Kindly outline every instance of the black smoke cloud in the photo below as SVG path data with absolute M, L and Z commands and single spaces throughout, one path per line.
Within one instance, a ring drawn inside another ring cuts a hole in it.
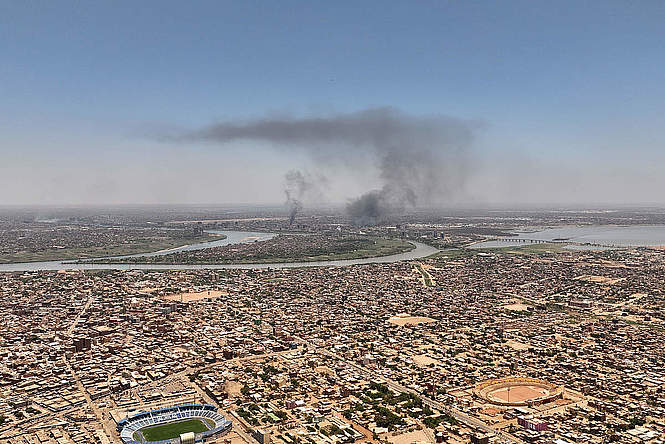
M 271 118 L 243 121 L 220 122 L 179 136 L 179 140 L 212 142 L 223 144 L 239 140 L 252 140 L 269 142 L 279 151 L 304 151 L 323 166 L 331 162 L 346 166 L 352 171 L 362 175 L 368 159 L 378 170 L 382 185 L 379 190 L 371 190 L 348 203 L 347 211 L 357 224 L 373 224 L 384 220 L 391 215 L 417 205 L 436 205 L 448 202 L 461 192 L 470 166 L 469 151 L 478 123 L 438 115 L 426 116 L 409 115 L 392 108 L 374 108 L 358 112 L 302 118 Z M 287 192 L 287 200 L 293 198 L 301 205 L 299 197 Z M 294 218 L 300 206 L 294 206 Z

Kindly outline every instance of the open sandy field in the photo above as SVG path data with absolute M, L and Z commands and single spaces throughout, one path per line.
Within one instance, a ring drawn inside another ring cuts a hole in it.
M 434 443 L 435 441 L 433 434 L 428 428 L 423 430 L 418 430 L 393 436 L 388 436 L 388 442 L 392 444 L 412 444 L 417 442 L 419 443 L 423 442 Z
M 399 314 L 388 319 L 388 322 L 394 325 L 402 326 L 405 325 L 413 325 L 426 324 L 436 322 L 436 320 L 428 317 L 411 316 L 407 314 Z
M 530 345 L 514 340 L 511 339 L 506 342 L 505 345 L 515 350 L 524 350 L 529 349 Z
M 319 366 L 314 369 L 317 373 L 334 377 L 336 375 L 334 369 L 333 371 L 330 367 L 324 366 Z
M 214 298 L 228 295 L 228 293 L 223 291 L 215 290 L 208 290 L 210 291 L 196 292 L 192 292 L 182 293 L 165 296 L 164 297 L 165 300 L 177 301 L 188 302 L 194 302 L 203 299 L 210 298 Z
M 164 287 L 146 287 L 139 290 L 138 289 L 138 293 L 143 294 L 150 294 L 154 292 L 162 289 Z
M 546 389 L 540 387 L 524 386 L 513 386 L 512 388 L 504 387 L 488 393 L 488 398 L 495 398 L 503 401 L 518 402 L 522 402 L 540 397 L 549 393 Z
M 526 311 L 528 310 L 528 306 L 524 304 L 515 303 L 515 304 L 504 305 L 505 310 L 516 311 Z
M 225 387 L 228 393 L 233 396 L 233 395 L 237 396 L 240 395 L 243 384 L 237 381 L 232 381 L 230 380 L 226 382 Z
M 576 278 L 577 280 L 589 282 L 593 283 L 613 285 L 625 280 L 624 278 L 620 278 L 616 279 L 603 276 L 591 275 L 581 275 Z
M 248 444 L 248 442 L 235 431 L 231 429 L 231 431 L 227 433 L 217 437 L 214 441 L 209 441 L 212 443 L 219 444 L 231 441 L 230 444 Z
M 431 364 L 441 364 L 440 362 L 424 354 L 420 354 L 422 355 L 416 355 L 412 356 L 413 362 L 420 366 L 427 366 Z

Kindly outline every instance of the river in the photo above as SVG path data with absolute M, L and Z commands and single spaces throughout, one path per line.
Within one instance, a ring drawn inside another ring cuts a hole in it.
M 184 269 L 246 269 L 289 268 L 325 266 L 343 266 L 376 263 L 389 263 L 407 260 L 419 259 L 437 253 L 438 249 L 416 241 L 408 241 L 416 247 L 411 251 L 392 255 L 358 259 L 305 262 L 220 264 L 219 265 L 159 264 L 79 264 L 68 261 L 53 261 L 0 264 L 0 272 L 10 272 L 52 270 L 94 270 L 113 269 L 117 270 Z M 163 255 L 179 251 L 185 251 L 202 249 L 226 245 L 269 240 L 277 235 L 273 233 L 234 231 L 210 231 L 211 233 L 224 234 L 227 238 L 219 240 L 190 245 L 148 253 L 143 253 L 125 256 L 117 256 L 113 258 L 120 258 Z
M 608 225 L 594 225 L 592 226 L 565 226 L 539 229 L 541 230 L 527 229 L 513 231 L 518 236 L 502 238 L 503 241 L 490 240 L 472 245 L 473 249 L 511 247 L 529 245 L 528 243 L 518 242 L 518 239 L 541 241 L 570 242 L 577 245 L 570 245 L 565 248 L 576 249 L 599 249 L 615 247 L 660 246 L 665 245 L 665 225 L 638 225 L 630 226 Z

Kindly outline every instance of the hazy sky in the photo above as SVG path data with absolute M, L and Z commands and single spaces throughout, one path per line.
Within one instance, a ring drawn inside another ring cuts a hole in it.
M 220 125 L 241 125 L 277 119 L 298 122 L 314 118 L 333 119 L 387 106 L 409 119 L 453 119 L 473 127 L 473 141 L 466 149 L 463 184 L 443 200 L 452 203 L 665 203 L 665 14 L 664 1 L 324 1 L 191 1 L 87 1 L 0 1 L 0 204 L 159 203 L 277 203 L 283 201 L 284 174 L 293 168 L 326 177 L 323 198 L 337 203 L 382 186 L 382 172 L 370 157 L 361 168 L 345 166 L 343 155 L 329 164 L 303 150 L 284 149 L 282 142 L 266 138 L 214 141 L 164 135 L 196 133 Z

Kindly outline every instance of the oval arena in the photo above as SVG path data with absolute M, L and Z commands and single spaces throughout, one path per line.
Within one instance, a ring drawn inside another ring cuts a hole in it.
M 498 405 L 509 406 L 526 406 L 537 405 L 553 401 L 562 397 L 564 392 L 564 387 L 554 385 L 541 379 L 524 377 L 510 377 L 494 379 L 477 384 L 473 390 L 475 396 L 487 402 Z

